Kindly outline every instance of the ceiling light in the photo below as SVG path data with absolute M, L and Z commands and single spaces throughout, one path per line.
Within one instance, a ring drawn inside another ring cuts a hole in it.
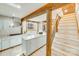
M 16 8 L 21 8 L 21 6 L 17 4 L 11 3 L 7 4 L 9 5 Z
M 17 8 L 21 8 L 21 6 L 19 5 L 17 5 Z

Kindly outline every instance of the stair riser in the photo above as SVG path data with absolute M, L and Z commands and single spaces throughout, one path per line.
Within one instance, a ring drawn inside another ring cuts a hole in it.
M 61 21 L 58 23 L 76 23 L 73 21 Z
M 76 23 L 70 23 L 72 24 L 69 23 L 65 24 L 61 23 L 63 24 L 59 24 L 59 28 L 61 26 L 71 26 L 75 27 Z
M 68 18 L 63 18 L 60 20 L 75 20 L 75 17 L 70 17 Z
M 55 37 L 60 37 L 61 38 L 65 37 L 71 39 L 69 38 L 78 39 L 79 39 L 79 37 L 74 35 L 77 35 L 77 33 L 72 33 L 72 32 L 67 34 L 66 32 L 64 35 L 63 31 L 62 33 L 56 34 Z M 79 40 L 78 40 L 78 41 L 79 41 Z
M 66 56 L 72 56 L 74 55 L 67 52 L 64 52 L 63 50 L 55 48 L 55 51 L 57 51 L 57 52 L 61 54 L 59 55 Z M 57 54 L 55 52 L 53 53 Z
M 66 32 L 67 31 L 77 31 L 77 29 L 75 28 L 62 28 L 62 27 L 57 29 L 62 30 Z
M 54 48 L 57 48 L 63 51 L 63 52 L 65 53 L 65 52 L 68 53 L 68 55 L 71 55 L 72 54 L 72 55 L 79 55 L 75 49 L 69 48 L 69 49 L 66 49 L 66 47 L 64 49 L 63 46 L 60 46 L 60 45 L 55 45 L 55 47 Z M 66 51 L 64 52 L 64 51 Z M 73 52 L 72 52 L 73 51 Z M 70 53 L 70 54 L 69 54 Z
M 73 25 L 72 26 L 70 25 L 71 26 L 67 25 L 60 25 L 57 27 L 61 29 L 62 28 L 68 28 L 69 30 L 69 28 L 73 29 L 77 29 L 78 28 Z
M 66 44 L 73 45 L 78 47 L 79 45 L 79 41 L 77 42 L 78 41 L 68 39 L 64 40 L 60 39 L 57 39 L 55 40 L 64 44 Z
M 77 46 L 65 44 L 60 42 L 56 42 L 53 44 L 56 44 L 57 46 L 57 44 L 61 46 L 63 46 L 63 48 L 67 49 L 72 48 L 70 49 L 74 49 L 78 51 L 79 51 L 79 48 Z

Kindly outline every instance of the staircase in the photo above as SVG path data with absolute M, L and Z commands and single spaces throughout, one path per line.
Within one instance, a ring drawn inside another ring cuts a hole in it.
M 53 55 L 56 56 L 79 56 L 79 34 L 78 34 L 76 20 L 75 13 L 71 13 L 71 14 L 64 15 L 60 20 L 59 24 L 58 31 L 55 35 L 55 36 L 52 47 L 53 51 Z

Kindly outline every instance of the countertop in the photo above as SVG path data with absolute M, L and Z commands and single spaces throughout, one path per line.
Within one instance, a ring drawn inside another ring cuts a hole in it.
M 29 40 L 35 38 L 46 35 L 46 33 L 42 33 L 44 34 L 35 34 L 27 35 L 23 35 L 22 38 L 24 40 Z

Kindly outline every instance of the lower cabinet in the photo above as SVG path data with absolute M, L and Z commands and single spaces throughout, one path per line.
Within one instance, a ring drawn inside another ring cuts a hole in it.
M 2 39 L 2 49 L 5 49 L 10 47 L 10 41 L 8 37 L 6 37 Z
M 1 42 L 1 38 L 0 41 L 0 51 L 2 49 L 1 46 L 2 46 Z
M 31 39 L 23 38 L 22 43 L 22 51 L 25 53 L 23 54 L 29 55 L 30 54 L 45 44 L 46 44 L 46 35 L 41 35 L 43 36 L 36 37 Z
M 10 41 L 10 43 L 11 41 L 10 46 L 14 46 L 20 44 L 21 44 L 22 41 L 20 40 L 22 40 L 20 36 L 15 36 L 17 37 L 13 36 L 9 38 L 12 40 Z
M 15 36 L 8 36 L 1 39 L 0 40 L 0 50 L 6 49 L 17 45 L 22 43 L 22 41 L 21 36 L 17 36 L 19 35 Z

